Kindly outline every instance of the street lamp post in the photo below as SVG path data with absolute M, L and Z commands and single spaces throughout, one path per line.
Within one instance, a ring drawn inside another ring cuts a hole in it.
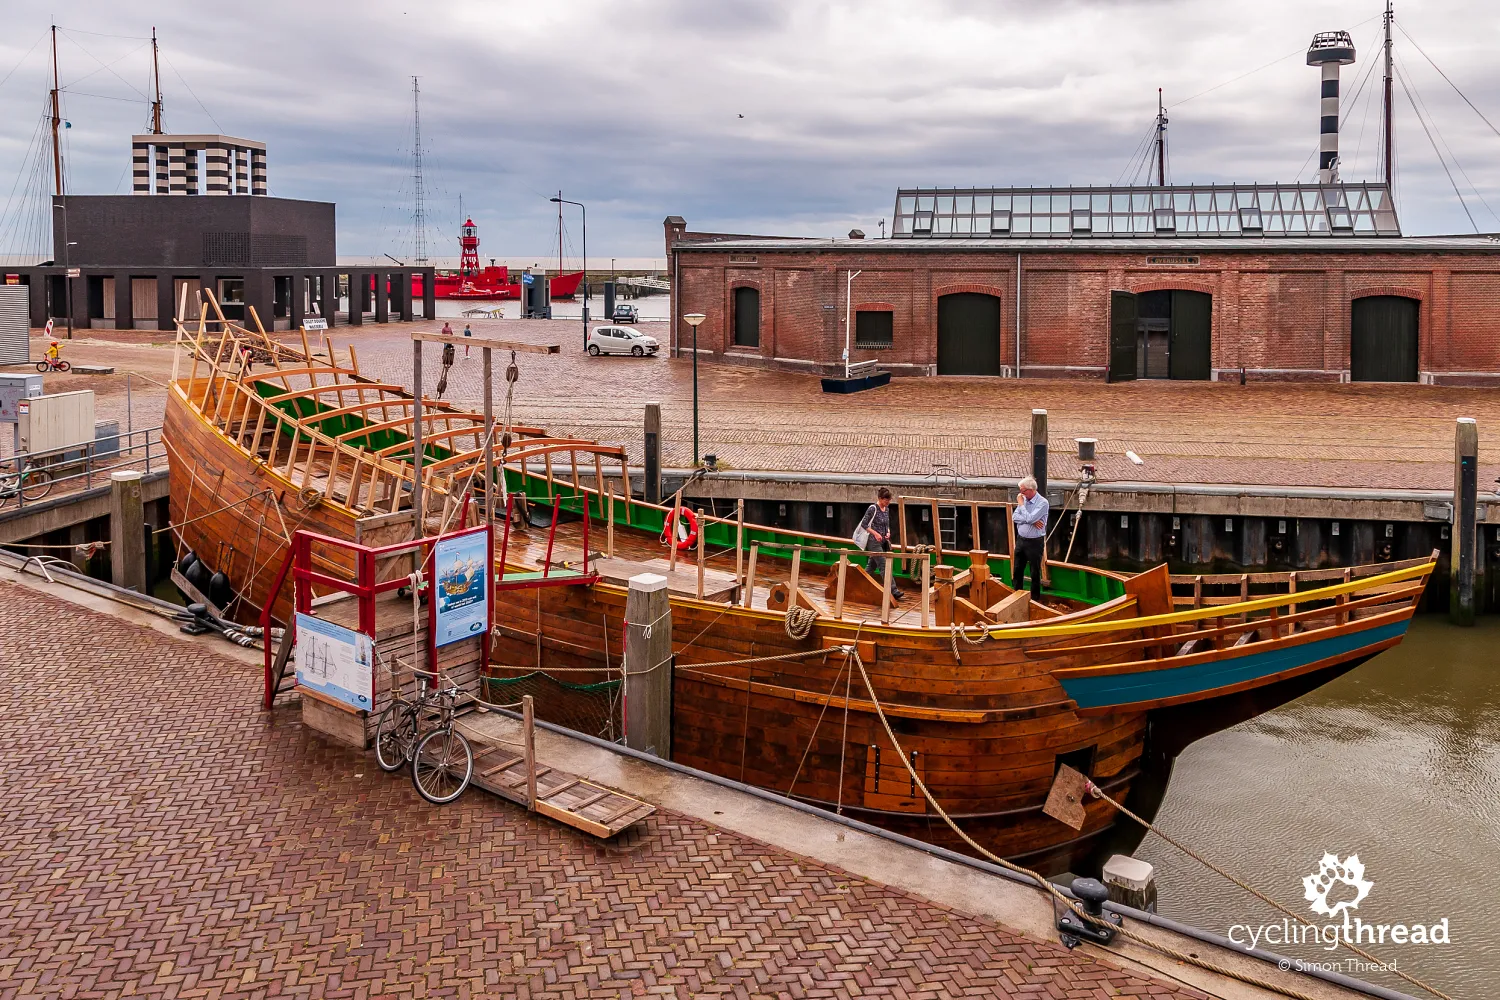
M 706 315 L 699 313 L 690 313 L 682 316 L 692 329 L 692 347 L 693 353 L 692 364 L 693 402 L 693 468 L 697 468 L 699 464 L 699 404 L 698 369 L 697 329 L 705 321 Z
M 586 208 L 583 203 L 558 197 L 548 199 L 553 203 L 574 205 L 580 208 L 582 217 L 583 287 L 582 315 L 583 335 L 583 345 L 586 352 L 588 345 L 588 322 L 589 316 L 588 303 L 589 293 L 586 224 Z
M 65 280 L 67 315 L 67 339 L 73 339 L 73 289 L 70 262 L 70 253 L 68 248 L 75 244 L 68 241 L 68 217 L 65 203 L 57 203 L 53 208 L 62 211 L 64 231 L 64 254 Z

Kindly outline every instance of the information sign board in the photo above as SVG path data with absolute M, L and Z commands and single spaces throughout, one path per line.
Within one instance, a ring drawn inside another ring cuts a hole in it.
M 359 710 L 369 711 L 373 705 L 373 641 L 369 636 L 299 612 L 296 616 L 297 639 L 295 650 L 296 677 L 298 685 Z
M 463 639 L 485 635 L 489 626 L 489 537 L 487 531 L 475 531 L 441 539 L 434 544 L 434 589 L 435 647 L 441 647 Z

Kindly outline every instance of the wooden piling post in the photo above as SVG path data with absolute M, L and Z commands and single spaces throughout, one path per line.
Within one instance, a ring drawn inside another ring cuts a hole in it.
M 705 590 L 705 571 L 707 522 L 703 509 L 699 508 L 697 514 L 699 525 L 697 544 L 696 598 L 703 601 Z
M 744 501 L 742 497 L 737 502 L 736 541 L 736 555 L 735 572 L 736 580 L 743 584 L 744 528 Z
M 989 584 L 991 577 L 987 551 L 975 548 L 969 552 L 971 581 L 969 588 L 969 601 L 981 608 L 987 608 L 993 603 L 989 594 Z
M 743 590 L 743 607 L 748 609 L 752 607 L 753 592 L 755 588 L 758 553 L 758 543 L 753 543 L 750 547 L 747 569 Z
M 797 596 L 800 579 L 800 566 L 803 548 L 799 545 L 794 547 L 793 551 L 789 584 L 789 609 L 797 606 Z
M 534 701 L 530 694 L 522 696 L 523 738 L 526 771 L 528 808 L 535 811 L 537 802 L 537 771 L 535 750 Z
M 1048 414 L 1047 409 L 1032 409 L 1031 428 L 1032 456 L 1032 476 L 1037 482 L 1037 490 L 1045 496 L 1047 492 L 1048 452 Z
M 111 473 L 110 516 L 110 549 L 112 582 L 117 586 L 144 593 L 146 589 L 146 564 L 142 486 L 143 473 L 135 470 L 119 470 Z
M 835 618 L 842 619 L 844 605 L 846 581 L 849 564 L 847 554 L 841 552 L 838 560 L 834 612 Z
M 678 550 L 677 545 L 676 529 L 678 521 L 682 517 L 681 506 L 681 489 L 673 497 L 672 505 L 667 517 L 666 524 L 667 543 L 669 548 L 669 569 L 675 570 Z
M 1455 434 L 1454 485 L 1450 566 L 1450 621 L 1465 626 L 1473 626 L 1478 608 L 1477 585 L 1482 572 L 1476 553 L 1476 521 L 1478 458 L 1478 432 L 1476 419 L 1458 417 Z
M 646 503 L 659 504 L 661 500 L 661 475 L 660 456 L 661 414 L 659 402 L 647 402 L 645 406 L 644 429 L 644 476 L 643 493 Z
M 485 523 L 493 527 L 494 496 L 495 482 L 493 461 L 494 431 L 492 362 L 492 349 L 487 346 L 482 349 L 483 375 L 483 411 L 485 435 L 484 446 L 484 507 Z M 330 488 L 333 481 L 330 475 Z
M 614 485 L 610 483 L 608 492 L 607 509 L 606 541 L 607 557 L 614 558 Z
M 671 760 L 672 674 L 672 621 L 666 578 L 658 574 L 642 573 L 629 579 L 626 608 L 625 697 L 625 730 L 627 747 Z
M 923 557 L 921 565 L 921 627 L 926 628 L 931 625 L 931 566 L 930 561 Z
M 412 508 L 413 512 L 414 538 L 425 537 L 422 485 L 423 436 L 422 431 L 422 390 L 423 382 L 422 361 L 423 341 L 413 339 L 413 415 L 412 424 L 413 458 L 412 462 L 413 476 Z
M 882 596 L 881 623 L 885 624 L 889 623 L 892 597 L 892 582 L 894 559 L 891 554 L 887 552 L 884 564 Z
M 950 565 L 939 565 L 932 569 L 935 587 L 935 619 L 938 626 L 946 627 L 952 624 L 954 620 L 955 589 L 953 584 L 955 573 L 954 568 Z

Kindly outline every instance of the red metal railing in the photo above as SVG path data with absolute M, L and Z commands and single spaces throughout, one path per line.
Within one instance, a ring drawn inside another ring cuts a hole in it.
M 355 595 L 358 605 L 358 631 L 374 638 L 375 632 L 375 601 L 379 595 L 412 585 L 407 576 L 379 582 L 376 578 L 378 559 L 416 549 L 421 551 L 420 566 L 425 566 L 435 545 L 442 540 L 488 530 L 487 526 L 482 525 L 437 536 L 373 547 L 305 530 L 297 531 L 269 590 L 261 616 L 264 639 L 264 684 L 263 707 L 269 710 L 277 692 L 270 633 L 273 608 L 289 573 L 293 579 L 293 613 L 286 624 L 283 644 L 294 644 L 296 636 L 296 613 L 311 613 L 314 585 Z M 352 551 L 355 557 L 355 579 L 351 581 L 332 576 L 312 568 L 312 548 L 314 544 Z M 432 618 L 434 610 L 429 599 L 428 667 L 435 672 Z M 488 664 L 488 640 L 487 636 L 483 646 L 483 664 Z M 494 587 L 490 587 L 488 597 L 492 622 Z M 493 563 L 493 548 L 491 544 L 488 557 Z

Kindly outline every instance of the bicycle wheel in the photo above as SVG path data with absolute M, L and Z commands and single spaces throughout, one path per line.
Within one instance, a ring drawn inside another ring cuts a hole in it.
M 49 493 L 53 483 L 51 474 L 45 470 L 32 468 L 25 471 L 21 474 L 21 493 L 24 499 L 32 501 L 40 499 Z
M 71 368 L 70 362 L 64 361 L 59 361 L 57 365 L 57 370 L 61 372 L 68 372 Z
M 36 363 L 35 368 L 40 373 L 45 373 L 49 371 L 50 365 L 45 361 Z
M 412 777 L 419 794 L 433 804 L 445 804 L 458 798 L 466 788 L 472 776 L 473 760 L 472 751 L 466 739 L 459 733 L 450 729 L 438 729 L 428 734 L 418 743 L 412 759 Z
M 378 764 L 385 772 L 396 772 L 410 760 L 416 736 L 415 716 L 402 702 L 393 702 L 380 714 L 375 741 L 375 750 Z

